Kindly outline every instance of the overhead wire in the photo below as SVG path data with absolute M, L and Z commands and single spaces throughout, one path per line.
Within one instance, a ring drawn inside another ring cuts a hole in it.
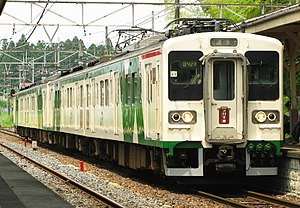
M 36 29 L 39 23 L 43 17 L 46 11 L 46 9 L 49 3 L 49 0 L 48 1 L 45 6 L 37 22 L 34 26 L 32 30 L 32 31 L 28 37 L 27 37 L 25 42 L 27 42 L 30 38 Z

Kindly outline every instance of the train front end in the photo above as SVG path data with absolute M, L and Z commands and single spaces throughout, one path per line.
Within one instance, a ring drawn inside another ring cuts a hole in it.
M 282 128 L 283 124 L 282 105 L 282 44 L 276 39 L 251 34 L 227 32 L 209 32 L 186 35 L 168 39 L 163 45 L 163 57 L 164 69 L 162 76 L 162 116 L 163 130 L 161 139 L 163 146 L 164 173 L 168 176 L 205 176 L 209 177 L 222 176 L 250 176 L 277 175 L 277 159 L 280 154 L 280 145 L 283 135 Z

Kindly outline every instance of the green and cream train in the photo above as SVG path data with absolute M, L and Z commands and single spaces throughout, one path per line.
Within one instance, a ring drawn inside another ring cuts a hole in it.
M 123 53 L 87 67 L 82 67 L 19 91 L 15 97 L 14 119 L 16 130 L 20 135 L 39 141 L 58 145 L 70 149 L 77 149 L 85 154 L 107 160 L 132 169 L 147 169 L 166 176 L 182 177 L 215 176 L 225 175 L 236 176 L 260 176 L 277 174 L 277 160 L 280 153 L 280 146 L 283 135 L 282 127 L 283 123 L 282 105 L 283 91 L 282 46 L 281 42 L 273 38 L 250 34 L 234 32 L 222 32 L 222 24 L 211 20 L 200 25 L 198 19 L 183 20 L 181 27 L 168 31 L 167 35 L 159 35 L 147 38 L 136 43 Z

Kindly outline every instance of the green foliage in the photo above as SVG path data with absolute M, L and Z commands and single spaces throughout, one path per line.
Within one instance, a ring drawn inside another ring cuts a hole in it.
M 8 114 L 7 112 L 0 112 L 0 119 L 1 117 L 0 123 L 1 127 L 13 127 L 14 123 L 13 125 L 13 116 Z
M 262 15 L 262 14 L 271 12 L 279 9 L 281 8 L 275 7 L 265 7 L 265 5 L 288 4 L 290 3 L 290 0 L 242 0 L 244 1 L 236 0 L 197 0 L 200 2 L 210 4 L 221 4 L 226 5 L 227 3 L 227 6 L 222 8 L 222 18 L 227 18 L 231 19 L 235 22 L 240 22 L 246 19 Z M 208 7 L 203 7 L 203 11 L 208 15 L 211 17 L 216 17 L 216 18 L 220 17 L 220 6 L 206 6 Z M 254 6 L 230 6 L 230 4 L 249 4 Z M 292 0 L 294 4 L 297 0 Z
M 3 100 L 0 100 L 0 108 L 3 109 L 7 107 L 7 102 Z
M 180 7 L 180 12 L 179 17 L 182 18 L 202 17 L 205 16 L 205 15 L 201 7 L 190 5 L 192 6 L 188 6 Z M 166 20 L 170 20 L 170 21 L 174 19 L 175 17 L 175 7 L 172 5 L 168 5 L 164 8 L 166 8 Z M 162 2 L 167 3 L 175 3 L 175 0 L 165 0 Z M 191 3 L 196 2 L 191 0 L 192 1 L 185 1 L 185 3 Z M 178 1 L 181 2 L 180 0 Z

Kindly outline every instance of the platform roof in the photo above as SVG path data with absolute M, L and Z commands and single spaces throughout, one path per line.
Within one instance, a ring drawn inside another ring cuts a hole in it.
M 289 33 L 296 33 L 300 32 L 300 4 L 296 4 L 296 5 L 291 6 L 271 13 L 257 17 L 249 19 L 244 21 L 246 27 L 245 28 L 245 32 L 248 33 L 253 33 L 265 35 L 275 37 L 282 40 L 282 39 L 286 39 L 286 34 Z
M 0 15 L 1 15 L 5 5 L 7 1 L 8 0 L 0 0 Z

